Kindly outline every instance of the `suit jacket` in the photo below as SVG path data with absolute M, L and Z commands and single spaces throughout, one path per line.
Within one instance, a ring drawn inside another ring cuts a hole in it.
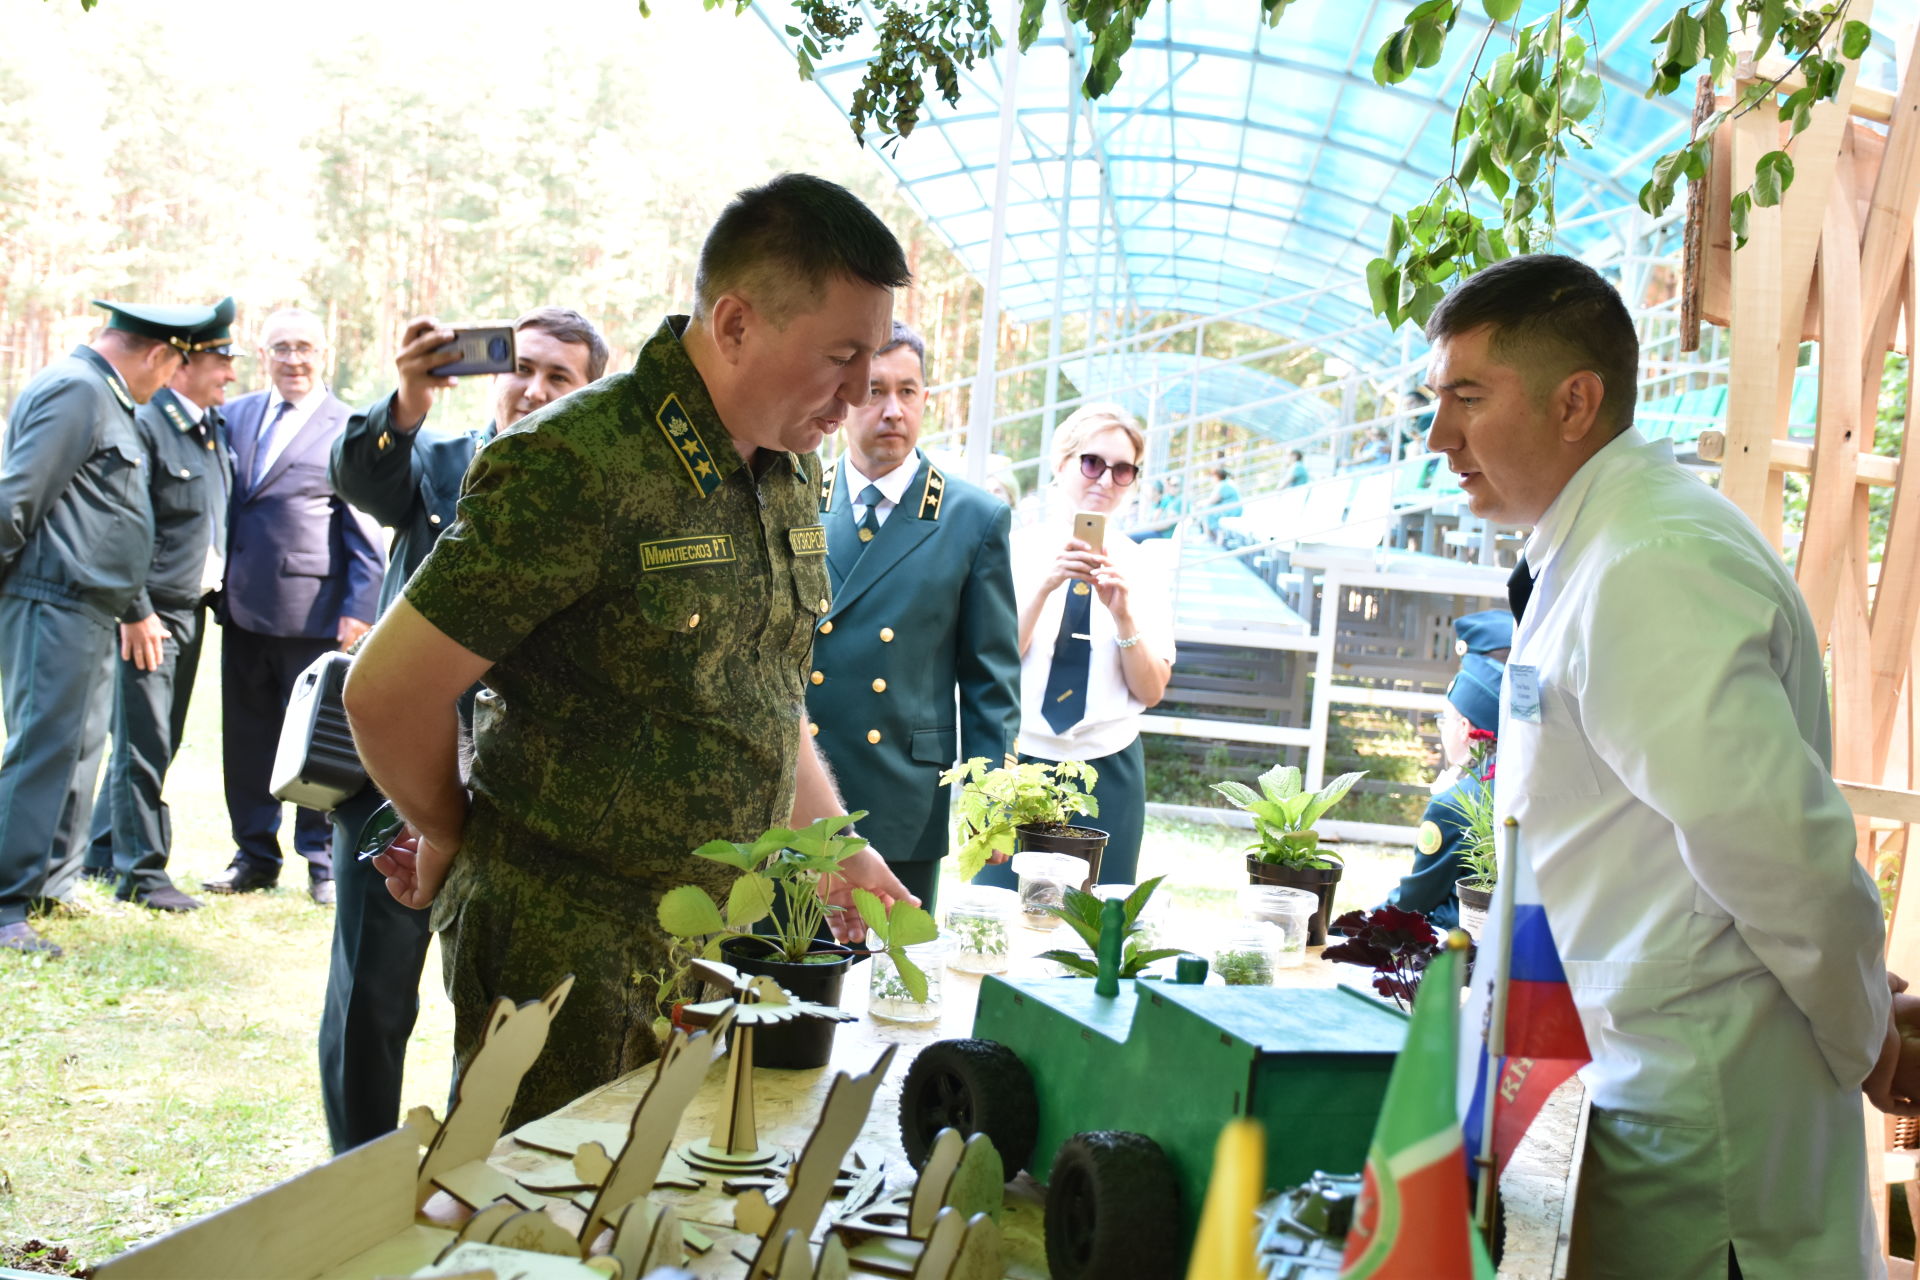
M 121 617 L 123 621 L 137 622 L 151 615 L 156 606 L 176 608 L 195 605 L 206 595 L 204 579 L 210 544 L 226 549 L 226 525 L 233 484 L 232 465 L 220 408 L 208 408 L 197 423 L 171 388 L 163 388 L 136 411 L 135 426 L 149 459 L 149 482 L 155 525 L 151 564 L 143 587 Z
M 408 434 L 392 429 L 391 395 L 353 415 L 332 446 L 330 479 L 335 492 L 380 524 L 395 531 L 377 608 L 383 614 L 456 516 L 462 481 L 476 453 L 494 434 L 494 426 L 460 433 L 431 432 L 424 426 Z
M 875 538 L 863 547 L 856 533 L 844 459 L 827 475 L 822 500 L 832 592 L 830 609 L 815 637 L 807 703 L 814 730 L 850 810 L 869 810 L 858 829 L 890 860 L 916 861 L 946 854 L 946 811 L 937 775 L 957 758 L 985 756 L 997 767 L 1012 752 L 1020 715 L 1017 617 L 1008 547 L 1011 510 L 983 490 L 944 476 L 919 454 L 919 471 Z
M 385 558 L 376 524 L 335 495 L 326 475 L 332 445 L 350 416 L 348 406 L 330 395 L 280 453 L 256 486 L 251 479 L 262 418 L 269 396 L 264 390 L 240 398 L 229 407 L 226 419 L 234 453 L 236 485 L 231 506 L 223 617 L 253 632 L 284 637 L 332 638 L 343 615 L 373 621 Z

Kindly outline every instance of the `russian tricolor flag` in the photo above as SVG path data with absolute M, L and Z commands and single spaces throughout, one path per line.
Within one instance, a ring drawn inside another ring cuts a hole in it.
M 1492 1147 L 1496 1179 L 1549 1094 L 1592 1058 L 1529 861 L 1510 838 L 1478 957 L 1461 1037 L 1461 1116 L 1470 1168 L 1475 1169 L 1485 1129 L 1491 1077 L 1493 1098 Z M 1501 1028 L 1493 1026 L 1494 1011 L 1505 1008 Z

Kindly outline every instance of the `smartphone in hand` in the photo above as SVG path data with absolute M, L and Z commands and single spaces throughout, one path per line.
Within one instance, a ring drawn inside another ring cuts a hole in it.
M 1073 520 L 1072 536 L 1085 543 L 1096 552 L 1104 552 L 1104 539 L 1107 516 L 1103 513 L 1080 511 L 1075 513 Z
M 514 332 L 511 326 L 487 326 L 455 329 L 453 342 L 439 349 L 437 353 L 452 356 L 452 362 L 431 369 L 432 376 L 451 377 L 512 372 L 517 366 Z

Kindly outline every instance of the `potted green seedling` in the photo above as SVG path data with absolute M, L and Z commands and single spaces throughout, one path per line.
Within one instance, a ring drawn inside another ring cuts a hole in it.
M 1466 874 L 1456 881 L 1460 925 L 1476 942 L 1480 940 L 1490 907 L 1492 893 L 1497 881 L 1497 855 L 1493 831 L 1494 801 L 1491 785 L 1473 785 L 1469 784 L 1456 788 L 1447 799 L 1460 818 L 1465 830 L 1457 851 Z
M 1309 922 L 1308 946 L 1325 945 L 1336 888 L 1344 867 L 1340 855 L 1324 848 L 1314 824 L 1366 774 L 1360 771 L 1342 775 L 1312 793 L 1304 790 L 1300 769 L 1278 765 L 1258 777 L 1259 792 L 1233 780 L 1213 784 L 1213 789 L 1252 816 L 1258 839 L 1248 847 L 1247 866 L 1251 882 L 1303 888 L 1318 895 L 1321 904 Z
M 1021 763 L 990 769 L 986 757 L 974 757 L 941 774 L 942 786 L 964 783 L 956 807 L 956 836 L 959 843 L 958 868 L 961 880 L 971 880 L 993 855 L 1032 851 L 1058 852 L 1085 859 L 1090 869 L 1082 887 L 1089 889 L 1096 882 L 1107 832 L 1074 824 L 1074 817 L 1098 817 L 1098 803 L 1091 793 L 1099 777 L 1095 768 L 1078 761 Z
M 1058 964 L 1079 976 L 1098 977 L 1097 957 L 1104 901 L 1089 892 L 1068 888 L 1062 905 L 1047 909 L 1070 927 L 1086 945 L 1089 954 L 1062 948 L 1042 953 L 1041 958 Z M 1119 978 L 1136 978 L 1155 961 L 1183 954 L 1179 948 L 1156 949 L 1145 946 L 1146 927 L 1138 922 L 1139 915 L 1164 877 L 1156 877 L 1141 884 L 1123 900 L 1124 945 Z
M 873 951 L 885 951 L 906 987 L 925 999 L 926 977 L 907 955 L 906 947 L 935 938 L 938 929 L 928 912 L 903 900 L 886 907 L 875 894 L 855 888 L 854 903 L 870 933 L 867 953 L 822 942 L 828 906 L 820 896 L 820 883 L 868 841 L 842 832 L 865 812 L 821 818 L 803 829 L 773 828 L 748 844 L 715 839 L 693 851 L 696 856 L 739 869 L 723 906 L 698 885 L 682 885 L 663 895 L 657 915 L 668 934 L 687 941 L 702 959 L 723 959 L 745 974 L 765 974 L 798 999 L 837 1007 L 846 972 L 853 960 Z M 755 1066 L 781 1068 L 824 1066 L 831 1054 L 833 1021 L 802 1019 L 763 1030 L 755 1039 Z

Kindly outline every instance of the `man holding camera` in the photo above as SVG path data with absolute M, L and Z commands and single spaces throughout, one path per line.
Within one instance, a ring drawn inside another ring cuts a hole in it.
M 141 306 L 97 301 L 111 316 L 102 333 L 32 379 L 13 408 L 0 457 L 0 706 L 5 710 L 6 744 L 0 759 L 0 949 L 58 957 L 62 951 L 26 923 L 32 908 L 60 897 L 80 870 L 87 815 L 107 726 L 116 625 L 141 588 L 152 560 L 154 524 L 135 410 L 165 385 L 190 352 L 194 334 L 215 321 L 214 307 Z
M 505 1124 L 515 1127 L 655 1058 L 653 975 L 669 962 L 671 942 L 656 918 L 661 896 L 687 882 L 725 894 L 735 873 L 690 851 L 713 838 L 740 840 L 844 811 L 805 729 L 803 672 L 815 629 L 829 607 L 824 531 L 818 520 L 819 442 L 869 396 L 869 363 L 889 333 L 893 290 L 909 280 L 903 251 L 888 229 L 844 187 L 792 173 L 735 197 L 702 247 L 693 317 L 669 317 L 642 348 L 635 367 L 529 417 L 475 458 L 456 521 L 369 638 L 346 684 L 346 706 L 367 771 L 407 819 L 411 831 L 376 861 L 401 902 L 433 906 L 456 1016 L 456 1067 L 470 1062 L 494 1000 L 536 998 L 572 973 L 569 1005 L 522 1084 Z M 891 901 L 910 897 L 871 847 L 851 856 L 825 888 L 840 936 L 859 941 L 866 929 L 849 907 L 856 885 Z M 470 780 L 461 778 L 456 700 L 480 679 Z
M 597 379 L 605 372 L 609 349 L 596 329 L 576 311 L 542 306 L 515 321 L 515 368 L 493 378 L 493 420 L 464 433 L 422 430 L 437 392 L 455 382 L 433 372 L 447 363 L 456 331 L 427 316 L 410 322 L 396 361 L 400 384 L 391 396 L 352 416 L 333 449 L 329 479 L 338 495 L 395 532 L 379 604 L 384 614 L 445 529 L 453 527 L 461 481 L 478 450 L 533 411 Z M 372 785 L 331 811 L 337 894 L 335 929 L 319 1043 L 323 1103 L 336 1155 L 390 1131 L 398 1125 L 406 1044 L 417 1017 L 419 983 L 431 935 L 426 911 L 401 904 L 387 890 L 384 877 L 355 855 L 364 828 L 386 798 Z M 471 699 L 462 697 L 463 721 L 470 719 Z

